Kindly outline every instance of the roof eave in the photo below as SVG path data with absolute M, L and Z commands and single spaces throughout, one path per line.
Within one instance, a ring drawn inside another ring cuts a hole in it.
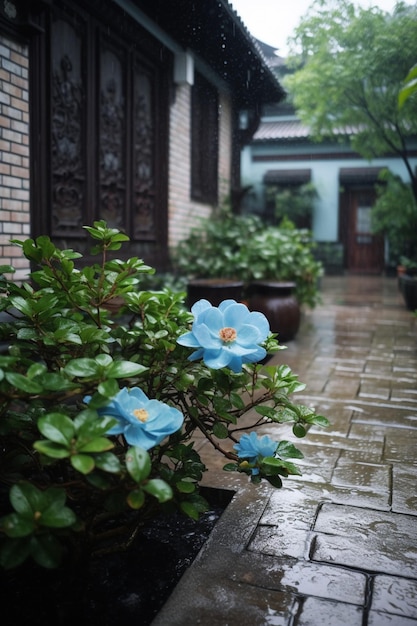
M 256 41 L 227 0 L 206 0 L 202 1 L 188 0 L 177 0 L 170 2 L 163 0 L 135 0 L 138 7 L 142 10 L 185 49 L 189 49 L 203 59 L 231 88 L 235 101 L 240 108 L 256 106 L 278 102 L 284 99 L 286 93 L 273 72 Z

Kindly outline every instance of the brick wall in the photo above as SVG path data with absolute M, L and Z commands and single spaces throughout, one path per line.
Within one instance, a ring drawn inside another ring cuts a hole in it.
M 232 107 L 230 97 L 221 93 L 219 104 L 219 144 L 220 148 L 219 153 L 219 196 L 222 202 L 227 199 L 230 200 L 230 187 L 231 173 L 232 151 Z
M 190 128 L 191 110 L 191 87 L 187 85 L 178 85 L 176 89 L 175 102 L 171 107 L 170 128 L 169 187 L 168 207 L 169 215 L 169 247 L 171 251 L 179 241 L 187 236 L 191 228 L 198 223 L 199 219 L 210 215 L 212 207 L 206 204 L 193 201 L 190 194 L 191 176 L 191 132 Z M 231 105 L 230 98 L 224 94 L 220 94 L 219 106 L 219 200 L 221 204 L 229 193 L 231 169 Z
M 29 182 L 29 120 L 28 47 L 0 35 L 0 265 L 14 265 L 16 271 L 13 276 L 14 280 L 19 281 L 27 277 L 29 266 L 27 260 L 23 258 L 19 248 L 10 244 L 11 239 L 23 239 L 30 235 Z

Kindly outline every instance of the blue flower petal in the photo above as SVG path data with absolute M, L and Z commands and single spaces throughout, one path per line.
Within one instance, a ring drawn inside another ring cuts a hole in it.
M 266 351 L 261 345 L 266 339 L 270 333 L 269 323 L 264 315 L 258 312 L 250 312 L 244 304 L 229 299 L 220 303 L 219 307 L 214 307 L 206 300 L 198 301 L 193 307 L 194 320 L 191 333 L 184 334 L 177 340 L 179 344 L 198 349 L 188 359 L 192 361 L 202 358 L 207 366 L 215 369 L 219 369 L 228 365 L 235 372 L 241 371 L 243 363 L 249 363 L 261 360 L 265 357 Z M 222 333 L 222 329 L 233 329 L 236 334 L 235 338 L 233 332 Z M 227 334 L 231 340 L 223 340 L 222 335 Z
M 199 345 L 205 348 L 210 349 L 220 349 L 222 343 L 218 334 L 213 333 L 212 331 L 206 324 L 202 323 L 203 324 L 195 324 L 193 328 L 193 332 Z
M 177 340 L 177 343 L 183 346 L 188 347 L 197 347 L 200 345 L 198 341 L 193 332 L 187 332 L 179 337 Z
M 253 431 L 249 434 L 243 434 L 238 443 L 234 445 L 234 448 L 237 452 L 239 458 L 243 459 L 247 459 L 251 462 L 256 463 L 260 457 L 261 458 L 268 456 L 274 456 L 278 444 L 271 439 L 266 435 L 260 438 Z
M 184 419 L 182 413 L 177 409 L 155 399 L 149 400 L 145 393 L 139 388 L 130 389 L 124 388 L 106 406 L 97 410 L 100 416 L 108 415 L 116 418 L 119 422 L 107 431 L 107 435 L 118 435 L 123 434 L 128 444 L 140 446 L 147 450 L 158 444 L 168 436 L 181 428 Z
M 208 367 L 210 367 L 213 369 L 220 369 L 229 365 L 230 361 L 233 359 L 233 355 L 224 350 L 212 351 L 206 350 L 204 354 L 204 361 Z M 241 371 L 241 368 L 237 371 Z M 241 358 L 240 361 L 241 364 Z
M 212 307 L 211 303 L 207 300 L 206 299 L 202 299 L 193 304 L 193 305 L 191 309 L 191 313 L 193 314 L 195 319 L 205 310 Z

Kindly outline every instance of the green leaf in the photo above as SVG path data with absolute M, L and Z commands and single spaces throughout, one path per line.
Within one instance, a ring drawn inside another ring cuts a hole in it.
M 278 445 L 276 450 L 276 454 L 281 458 L 285 459 L 286 458 L 304 458 L 303 453 L 294 446 L 295 445 L 288 441 L 281 441 Z
M 47 372 L 40 376 L 39 381 L 42 385 L 45 390 L 52 391 L 66 391 L 76 389 L 77 385 L 62 375 L 58 373 L 52 372 Z
M 73 525 L 76 521 L 76 515 L 71 509 L 66 506 L 62 506 L 61 502 L 53 501 L 43 512 L 39 521 L 42 526 L 58 528 L 64 528 Z
M 52 534 L 48 533 L 35 537 L 31 537 L 31 554 L 33 558 L 39 565 L 48 569 L 53 569 L 59 566 L 62 558 L 62 547 L 59 542 Z
M 245 408 L 245 404 L 242 397 L 238 394 L 236 393 L 232 393 L 231 396 L 231 400 L 233 404 L 233 406 L 239 409 L 243 409 Z
M 61 459 L 66 458 L 70 456 L 70 452 L 68 448 L 56 443 L 45 440 L 39 440 L 34 442 L 33 446 L 36 450 L 42 454 L 51 458 L 57 459 Z
M 112 398 L 117 395 L 120 390 L 117 382 L 113 377 L 103 382 L 98 385 L 97 390 L 103 397 Z
M 126 454 L 126 467 L 131 477 L 138 483 L 142 482 L 143 480 L 147 478 L 151 470 L 151 461 L 148 452 L 142 448 L 137 446 L 135 447 L 130 447 Z
M 101 370 L 100 366 L 95 359 L 87 358 L 77 358 L 79 359 L 74 359 L 68 362 L 64 368 L 65 373 L 70 376 L 77 377 L 93 377 L 99 375 Z
M 282 482 L 281 478 L 277 475 L 273 475 L 275 476 L 267 476 L 265 477 L 268 482 L 273 486 L 276 488 L 281 488 L 282 486 Z
M 293 434 L 298 438 L 302 438 L 306 435 L 306 431 L 305 427 L 301 424 L 300 423 L 296 423 L 295 425 L 294 423 L 292 430 L 293 430 Z
M 27 373 L 27 377 L 31 379 L 42 374 L 47 371 L 47 366 L 43 363 L 34 363 L 28 368 Z
M 31 306 L 29 301 L 20 296 L 12 296 L 8 299 L 10 300 L 10 304 L 20 312 L 26 316 L 31 317 L 33 313 Z
M 176 488 L 182 493 L 192 493 L 194 492 L 196 488 L 195 483 L 186 481 L 178 481 L 176 484 Z
M 325 417 L 320 415 L 314 415 L 312 416 L 304 419 L 309 424 L 314 424 L 323 427 L 328 427 L 330 424 L 329 420 Z
M 95 455 L 95 463 L 96 467 L 100 469 L 109 473 L 117 473 L 121 471 L 121 464 L 117 456 L 110 452 L 103 452 L 105 453 Z
M 38 383 L 34 381 L 19 373 L 11 372 L 6 372 L 5 377 L 8 383 L 23 392 L 29 394 L 40 394 L 43 390 L 42 386 Z
M 95 360 L 101 367 L 106 368 L 113 362 L 113 360 L 111 356 L 107 354 L 100 354 L 95 357 Z
M 142 488 L 148 493 L 153 496 L 157 499 L 159 503 L 163 503 L 168 501 L 172 499 L 173 495 L 172 489 L 169 484 L 164 481 L 160 479 L 150 479 Z
M 71 456 L 70 460 L 72 465 L 76 470 L 85 475 L 89 473 L 94 469 L 95 465 L 94 458 L 88 455 L 82 454 L 77 454 Z
M 279 459 L 275 457 L 264 457 L 262 460 L 262 466 L 265 466 L 284 470 L 284 476 L 288 473 L 294 475 L 301 475 L 301 472 L 298 467 L 294 464 L 290 462 Z
M 13 485 L 10 490 L 10 501 L 13 507 L 17 512 L 27 516 L 32 516 L 34 512 L 42 509 L 44 504 L 45 498 L 44 494 L 32 484 L 26 482 Z
M 228 436 L 228 430 L 226 426 L 223 423 L 219 422 L 215 422 L 213 426 L 213 433 L 217 438 L 222 439 L 226 439 Z
M 0 525 L 1 529 L 8 537 L 13 538 L 24 537 L 29 535 L 33 532 L 35 528 L 35 524 L 33 518 L 25 517 L 16 513 L 12 513 L 0 519 Z
M 196 521 L 200 518 L 200 514 L 198 510 L 192 503 L 187 501 L 184 501 L 180 503 L 180 508 L 187 516 Z
M 148 369 L 142 365 L 129 361 L 117 361 L 112 363 L 110 367 L 107 369 L 106 373 L 109 378 L 128 378 L 133 376 L 137 376 L 141 374 Z
M 225 471 L 237 471 L 239 466 L 237 463 L 229 463 L 225 465 L 224 464 L 223 469 Z
M 38 419 L 38 429 L 46 438 L 56 443 L 66 446 L 70 445 L 75 433 L 75 429 L 73 421 L 66 415 L 61 413 L 50 413 Z
M 6 570 L 15 568 L 25 561 L 30 554 L 30 538 L 24 539 L 11 539 L 4 541 L 0 547 L 0 563 Z
M 143 505 L 145 501 L 145 494 L 143 490 L 139 488 L 133 490 L 129 493 L 127 498 L 127 502 L 130 508 L 136 510 L 140 509 Z
M 114 445 L 108 438 L 102 437 L 98 437 L 77 448 L 79 452 L 103 452 L 112 449 Z

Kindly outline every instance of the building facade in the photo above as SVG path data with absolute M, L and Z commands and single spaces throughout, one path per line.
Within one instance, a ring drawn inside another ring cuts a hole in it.
M 283 98 L 283 90 L 253 38 L 226 0 L 197 3 L 187 0 L 168 3 L 157 0 L 35 0 L 31 2 L 7 0 L 0 7 L 0 148 L 1 152 L 0 219 L 0 253 L 3 265 L 11 264 L 17 269 L 15 279 L 23 278 L 29 267 L 9 240 L 48 234 L 56 244 L 79 250 L 88 258 L 84 226 L 100 219 L 126 232 L 131 239 L 125 255 L 138 256 L 161 270 L 169 267 L 169 252 L 201 216 L 209 215 L 212 207 L 232 197 L 240 185 L 240 150 L 256 126 L 240 128 L 240 110 L 249 111 L 251 120 L 259 120 L 260 106 Z
M 273 189 L 293 188 L 311 182 L 317 194 L 314 202 L 311 226 L 313 236 L 330 261 L 337 256 L 341 270 L 377 273 L 385 270 L 389 257 L 389 251 L 382 237 L 374 235 L 371 228 L 371 210 L 376 198 L 375 186 L 380 172 L 387 168 L 405 182 L 409 182 L 409 176 L 405 165 L 401 158 L 389 154 L 367 161 L 351 149 L 348 137 L 335 137 L 334 141 L 313 142 L 310 138 L 309 129 L 301 123 L 290 106 L 285 103 L 266 107 L 260 124 L 252 140 L 242 151 L 242 185 L 251 188 L 245 198 L 245 209 L 268 217 L 268 198 Z M 413 169 L 417 166 L 417 142 L 415 138 L 407 147 Z

